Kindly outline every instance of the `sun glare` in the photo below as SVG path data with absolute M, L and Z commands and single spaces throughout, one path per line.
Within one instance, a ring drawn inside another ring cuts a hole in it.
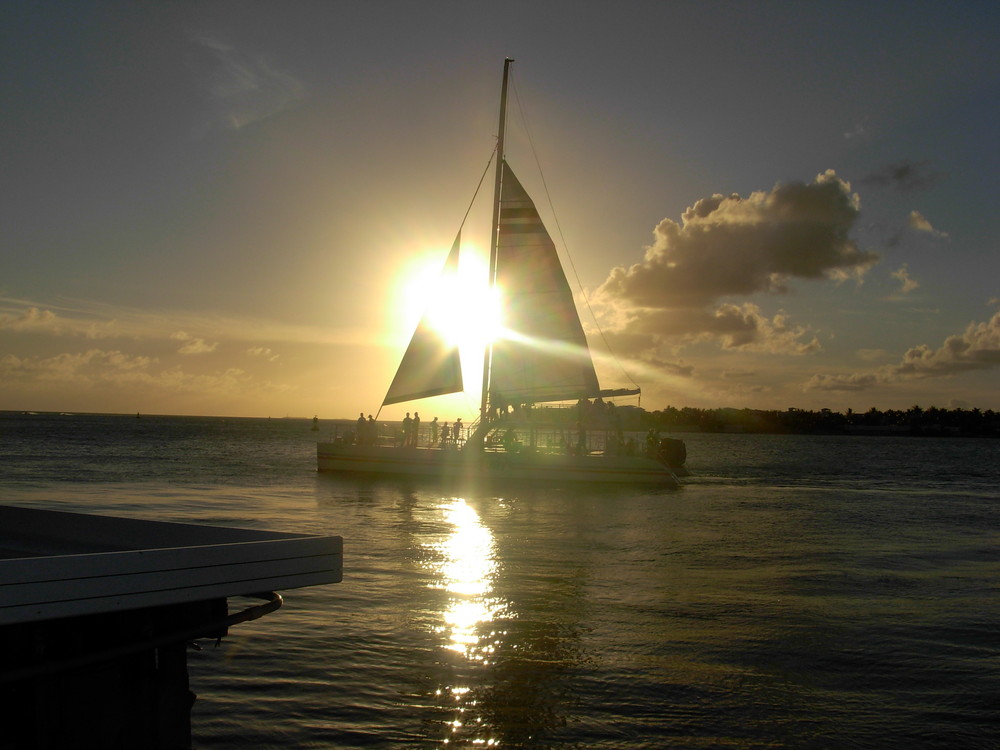
M 496 294 L 488 285 L 488 268 L 478 257 L 466 255 L 460 262 L 457 276 L 443 277 L 441 292 L 428 310 L 429 318 L 434 326 L 450 343 L 465 347 L 483 348 L 492 340 L 499 329 L 499 306 Z
M 488 267 L 483 259 L 470 247 L 463 246 L 457 273 L 442 273 L 442 258 L 437 256 L 409 274 L 406 297 L 414 301 L 411 305 L 418 310 L 416 320 L 422 314 L 430 324 L 448 343 L 469 351 L 484 349 L 500 332 L 500 308 L 498 294 L 488 286 Z

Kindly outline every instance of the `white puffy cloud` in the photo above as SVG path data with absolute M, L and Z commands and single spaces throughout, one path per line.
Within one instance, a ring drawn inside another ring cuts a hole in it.
M 817 176 L 813 182 L 778 185 L 773 190 L 752 193 L 749 197 L 717 195 L 699 200 L 683 213 L 681 224 L 665 218 L 654 230 L 654 243 L 647 249 L 643 263 L 613 269 L 593 297 L 611 327 L 609 335 L 615 340 L 615 349 L 648 359 L 661 351 L 697 342 L 714 341 L 726 349 L 800 355 L 819 351 L 822 347 L 806 326 L 794 325 L 783 311 L 769 317 L 755 304 L 725 301 L 725 297 L 786 293 L 792 279 L 843 281 L 850 278 L 860 279 L 878 259 L 877 254 L 860 249 L 849 236 L 859 212 L 859 197 L 831 170 Z
M 885 366 L 873 371 L 843 374 L 816 374 L 806 383 L 805 390 L 852 391 L 864 390 L 880 385 L 886 385 L 911 380 L 950 376 L 966 372 L 1000 367 L 1000 311 L 987 321 L 970 323 L 963 333 L 947 337 L 942 345 L 936 349 L 924 344 L 913 347 L 906 351 L 899 364 Z
M 598 290 L 598 296 L 632 306 L 666 309 L 707 306 L 723 296 L 786 292 L 789 278 L 841 280 L 861 276 L 878 260 L 877 254 L 859 249 L 848 236 L 859 211 L 859 196 L 850 192 L 850 186 L 831 170 L 819 175 L 813 182 L 779 185 L 769 192 L 754 192 L 748 197 L 715 195 L 698 201 L 684 213 L 680 224 L 666 218 L 654 229 L 654 243 L 647 250 L 644 261 L 629 268 L 616 267 Z
M 963 334 L 949 336 L 941 347 L 935 350 L 925 345 L 912 348 L 905 353 L 902 361 L 895 370 L 901 377 L 934 377 L 972 370 L 987 369 L 1000 366 L 1000 311 L 987 321 L 970 323 Z

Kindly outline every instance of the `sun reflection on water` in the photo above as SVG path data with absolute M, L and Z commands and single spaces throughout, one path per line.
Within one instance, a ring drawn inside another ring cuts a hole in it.
M 436 579 L 429 586 L 447 592 L 447 601 L 441 613 L 443 623 L 436 629 L 442 636 L 442 647 L 464 658 L 463 663 L 484 667 L 489 665 L 503 632 L 488 626 L 498 618 L 506 615 L 506 603 L 493 592 L 498 567 L 495 543 L 491 530 L 483 523 L 475 509 L 462 498 L 456 498 L 440 509 L 450 529 L 445 538 L 431 546 L 437 559 L 433 566 Z M 475 690 L 468 686 L 452 684 L 437 688 L 436 697 L 454 711 L 452 720 L 445 722 L 446 737 L 441 740 L 445 746 L 464 745 L 484 747 L 493 747 L 500 744 L 481 717 Z
M 481 625 L 492 621 L 502 609 L 502 602 L 491 595 L 497 566 L 494 540 L 490 529 L 483 524 L 475 510 L 463 499 L 457 498 L 443 508 L 445 519 L 453 528 L 445 540 L 434 546 L 442 558 L 435 568 L 440 578 L 432 586 L 446 590 L 450 595 L 443 616 L 444 623 L 438 631 L 447 634 L 446 647 L 471 659 L 487 663 L 493 646 L 480 635 Z

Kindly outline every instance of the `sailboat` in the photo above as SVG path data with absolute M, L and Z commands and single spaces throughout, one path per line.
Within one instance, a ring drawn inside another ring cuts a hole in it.
M 494 182 L 489 281 L 501 298 L 505 334 L 485 347 L 479 418 L 471 425 L 438 434 L 436 424 L 430 440 L 423 442 L 408 433 L 384 442 L 371 433 L 372 423 L 359 418 L 358 431 L 317 445 L 318 471 L 364 473 L 385 476 L 420 476 L 447 479 L 544 481 L 562 484 L 591 483 L 677 485 L 686 453 L 682 442 L 650 434 L 642 447 L 625 438 L 614 406 L 604 403 L 603 398 L 638 394 L 638 389 L 601 390 L 571 290 L 552 241 L 532 201 L 503 156 L 510 58 L 504 62 Z M 426 317 L 418 324 L 385 397 L 383 406 L 465 390 L 458 345 L 449 344 Z M 444 264 L 445 273 L 458 267 L 460 232 Z M 597 450 L 588 438 L 603 437 Z M 548 405 L 569 403 L 563 409 Z

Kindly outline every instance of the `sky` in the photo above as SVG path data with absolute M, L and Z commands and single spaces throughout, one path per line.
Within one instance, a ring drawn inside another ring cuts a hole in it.
M 439 291 L 431 283 L 459 229 L 495 144 L 503 59 L 514 58 L 506 156 L 557 241 L 605 387 L 641 386 L 643 407 L 869 410 L 926 407 L 1000 409 L 1000 152 L 995 137 L 1000 114 L 1000 5 L 993 2 L 422 2 L 281 2 L 74 3 L 41 1 L 0 5 L 0 410 L 342 418 L 376 412 L 428 297 L 445 295 L 456 319 L 468 316 L 482 293 L 473 286 Z M 477 412 L 479 373 L 472 374 L 471 393 L 385 407 L 387 420 L 413 409 L 445 419 Z M 488 247 L 489 208 L 478 200 L 463 228 L 463 253 L 471 262 Z

